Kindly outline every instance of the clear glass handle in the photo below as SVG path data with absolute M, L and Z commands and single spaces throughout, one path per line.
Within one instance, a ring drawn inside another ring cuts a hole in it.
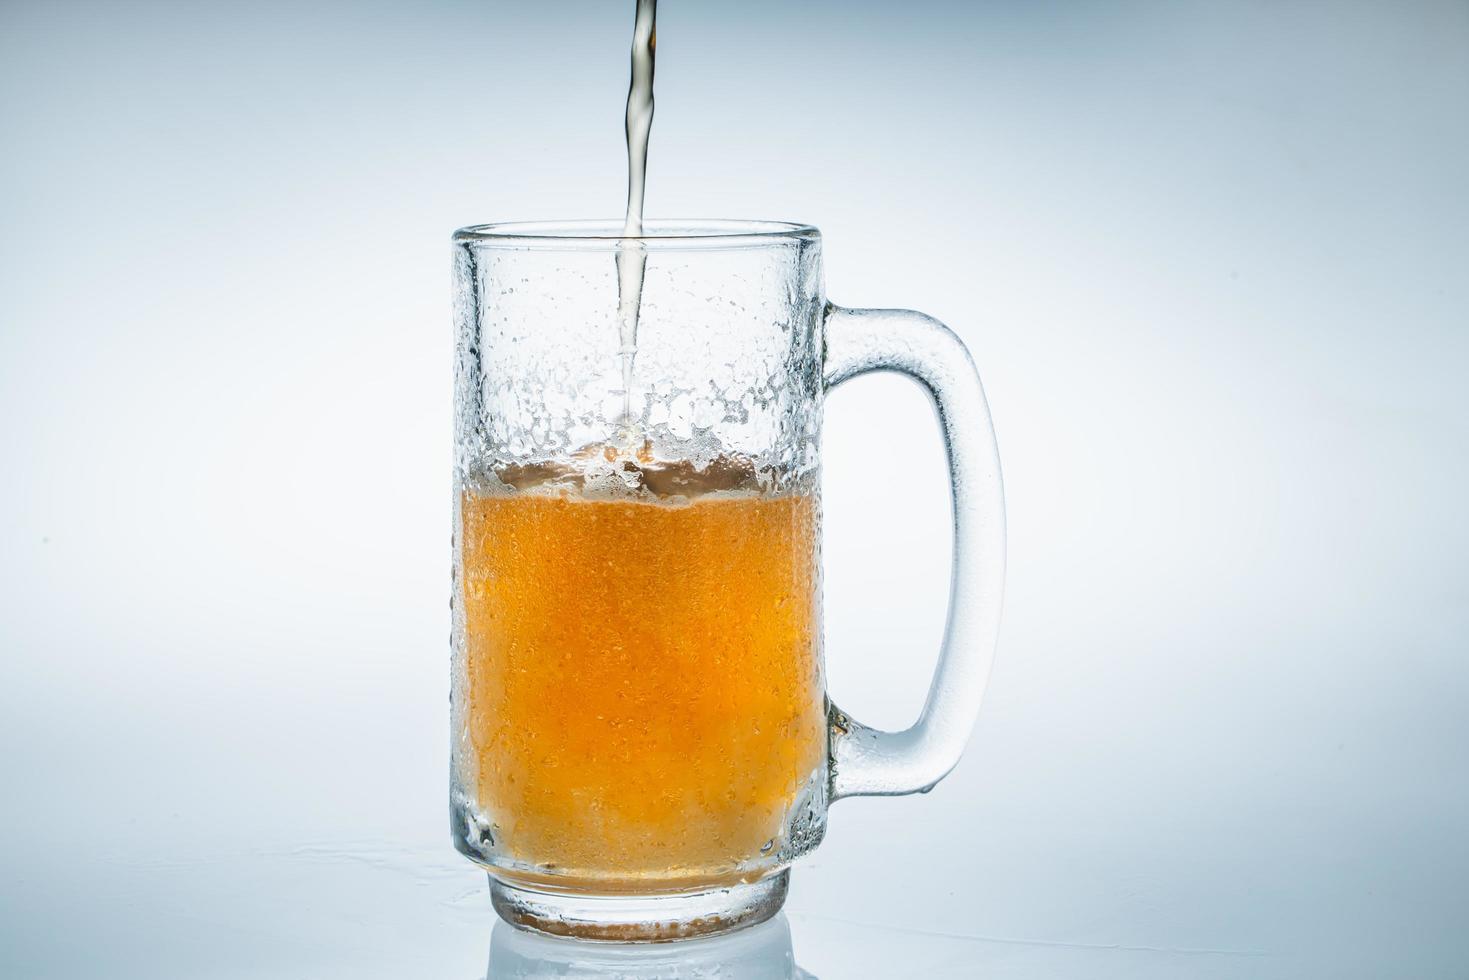
M 932 397 L 948 456 L 953 518 L 953 560 L 947 622 L 939 660 L 922 713 L 915 725 L 901 732 L 884 732 L 859 724 L 831 706 L 831 799 L 863 795 L 900 795 L 929 790 L 956 765 L 972 730 L 991 669 L 1002 607 L 1005 548 L 1003 489 L 995 434 L 980 379 L 966 347 L 947 326 L 915 311 L 849 309 L 828 305 L 825 324 L 825 385 L 830 389 L 859 374 L 890 370 L 913 378 Z

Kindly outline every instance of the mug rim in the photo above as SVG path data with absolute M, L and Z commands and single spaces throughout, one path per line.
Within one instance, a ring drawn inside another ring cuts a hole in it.
M 650 248 L 715 248 L 744 247 L 819 240 L 820 232 L 815 226 L 796 222 L 738 219 L 651 219 L 644 222 L 642 235 L 630 236 L 623 234 L 623 221 L 614 219 L 580 219 L 572 220 L 505 221 L 466 226 L 453 233 L 454 244 L 491 247 L 534 248 L 581 248 L 608 249 L 626 241 L 637 241 Z

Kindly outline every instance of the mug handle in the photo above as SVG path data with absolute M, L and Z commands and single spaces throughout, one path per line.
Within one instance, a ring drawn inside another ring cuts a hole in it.
M 854 377 L 875 371 L 893 371 L 910 377 L 927 392 L 936 411 L 945 444 L 950 480 L 953 526 L 952 572 L 946 628 L 938 663 L 921 716 L 914 725 L 900 732 L 879 731 L 854 721 L 834 705 L 830 705 L 830 799 L 927 792 L 956 766 L 973 728 L 992 665 L 1002 605 L 1005 556 L 1005 521 L 1002 483 L 995 433 L 980 379 L 966 346 L 947 326 L 924 314 L 907 310 L 845 309 L 828 303 L 825 313 L 824 381 L 827 391 Z

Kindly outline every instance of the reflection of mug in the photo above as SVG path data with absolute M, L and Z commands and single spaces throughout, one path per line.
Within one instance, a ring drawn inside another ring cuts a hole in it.
M 920 313 L 836 309 L 823 298 L 819 233 L 808 226 L 745 222 L 654 224 L 637 240 L 593 223 L 485 225 L 456 233 L 456 511 L 452 815 L 456 847 L 490 871 L 496 908 L 510 921 L 546 931 L 604 938 L 666 938 L 712 932 L 769 917 L 784 899 L 788 863 L 820 843 L 829 800 L 850 795 L 910 793 L 930 788 L 955 764 L 972 727 L 992 657 L 1003 577 L 1003 510 L 997 453 L 982 390 L 966 350 L 947 328 Z M 916 379 L 934 398 L 949 455 L 955 530 L 953 584 L 944 650 L 922 718 L 906 732 L 888 734 L 860 726 L 827 703 L 823 681 L 819 573 L 819 435 L 825 391 L 851 377 L 873 370 L 895 370 Z M 634 247 L 648 258 L 635 353 L 619 339 L 616 253 Z
M 527 933 L 498 922 L 491 935 L 488 980 L 570 980 L 615 977 L 621 980 L 705 980 L 716 977 L 726 980 L 816 980 L 795 964 L 790 929 L 784 915 L 731 935 L 700 939 L 673 945 L 581 943 Z

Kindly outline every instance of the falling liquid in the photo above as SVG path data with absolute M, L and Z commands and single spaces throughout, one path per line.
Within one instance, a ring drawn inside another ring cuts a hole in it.
M 656 40 L 656 0 L 637 0 L 634 33 L 631 54 L 631 79 L 626 108 L 626 140 L 628 160 L 628 196 L 623 236 L 616 255 L 619 297 L 618 312 L 623 395 L 622 426 L 625 441 L 633 437 L 631 395 L 634 360 L 637 349 L 638 325 L 646 264 L 646 248 L 641 240 L 648 140 L 654 111 L 653 87 Z

